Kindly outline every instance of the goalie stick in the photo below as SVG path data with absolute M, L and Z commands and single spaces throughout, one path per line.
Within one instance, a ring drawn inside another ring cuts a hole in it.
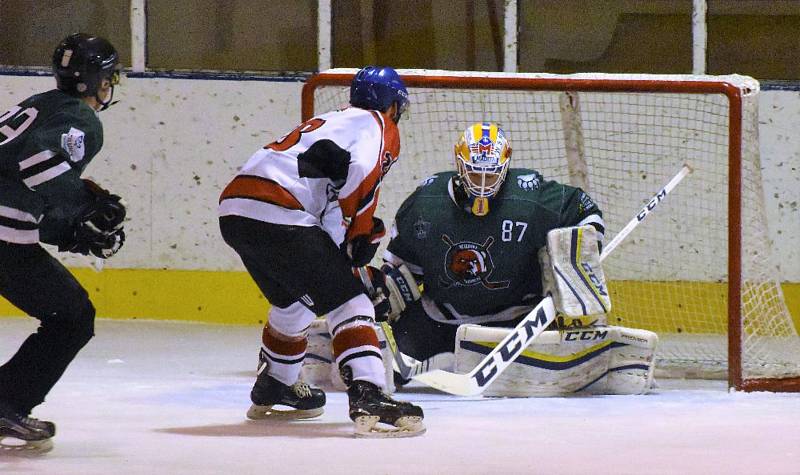
M 421 361 L 402 353 L 397 345 L 391 326 L 388 322 L 381 322 L 380 324 L 387 342 L 388 347 L 392 354 L 397 372 L 402 379 L 407 380 L 412 378 L 417 375 L 436 369 L 436 366 L 442 364 L 444 359 L 441 354 L 431 356 L 430 358 Z
M 379 323 L 384 334 L 389 349 L 392 354 L 397 371 L 403 379 L 408 379 L 427 370 L 429 366 L 421 362 L 410 358 L 402 354 L 397 346 L 390 324 L 385 321 Z M 365 267 L 356 267 L 356 271 L 359 277 L 366 288 L 370 297 L 374 295 L 376 291 L 373 285 Z M 407 363 L 406 358 L 410 359 Z
M 548 294 L 473 370 L 466 374 L 451 373 L 440 369 L 414 376 L 414 379 L 441 391 L 460 396 L 473 396 L 481 394 L 545 329 L 557 317 L 552 297 Z M 602 251 L 600 258 L 601 263 L 632 231 L 680 182 L 692 169 L 688 164 L 684 164 L 680 171 L 658 192 L 648 202 Z

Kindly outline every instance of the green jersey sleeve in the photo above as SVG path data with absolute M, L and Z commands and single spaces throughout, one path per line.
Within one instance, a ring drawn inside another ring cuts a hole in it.
M 44 216 L 40 226 L 40 239 L 44 242 L 57 244 L 72 230 L 93 200 L 92 194 L 87 191 L 80 175 L 102 146 L 102 131 L 99 127 L 99 121 L 87 120 L 83 117 L 66 112 L 53 114 L 48 121 L 34 131 L 29 144 L 47 159 L 20 171 L 24 183 L 41 197 L 45 204 Z
M 387 247 L 387 253 L 384 259 L 397 264 L 402 262 L 407 264 L 412 273 L 420 275 L 422 271 L 419 260 L 416 254 L 414 244 L 411 238 L 414 232 L 414 225 L 411 221 L 411 216 L 414 205 L 417 192 L 414 192 L 403 202 L 395 217 L 391 239 Z
M 565 192 L 560 215 L 559 227 L 568 227 L 589 224 L 593 225 L 602 235 L 605 231 L 602 219 L 602 212 L 597 204 L 586 192 L 579 188 L 563 185 Z

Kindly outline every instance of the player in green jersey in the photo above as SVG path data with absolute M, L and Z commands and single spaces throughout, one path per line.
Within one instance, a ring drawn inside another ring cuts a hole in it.
M 396 301 L 399 294 L 405 308 L 399 314 L 384 306 L 400 351 L 418 360 L 425 360 L 435 355 L 454 352 L 454 336 L 459 325 L 469 323 L 491 326 L 512 327 L 543 299 L 541 270 L 536 253 L 546 244 L 547 233 L 552 229 L 589 224 L 596 228 L 601 238 L 605 228 L 601 211 L 589 195 L 580 189 L 548 180 L 535 170 L 510 168 L 511 147 L 504 133 L 495 123 L 475 123 L 463 132 L 455 147 L 456 170 L 439 173 L 425 180 L 404 202 L 397 213 L 391 239 L 385 252 L 383 270 L 391 284 L 400 283 L 398 292 L 384 292 Z M 414 281 L 422 287 L 421 298 L 416 300 L 405 283 Z
M 105 259 L 117 252 L 124 242 L 125 207 L 120 197 L 79 176 L 103 145 L 103 129 L 97 113 L 110 105 L 119 76 L 119 55 L 108 40 L 78 32 L 67 37 L 56 47 L 52 60 L 57 88 L 28 98 L 0 115 L 0 295 L 42 323 L 38 331 L 27 338 L 13 357 L 0 367 L 0 450 L 48 449 L 55 430 L 55 424 L 30 417 L 31 410 L 41 403 L 79 351 L 93 335 L 95 311 L 86 291 L 65 267 L 41 246 L 40 242 L 56 245 L 59 250 L 80 253 Z M 24 442 L 3 444 L 9 437 Z

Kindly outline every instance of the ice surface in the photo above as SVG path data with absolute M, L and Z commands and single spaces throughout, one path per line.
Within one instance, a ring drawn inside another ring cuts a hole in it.
M 524 399 L 459 398 L 416 387 L 396 395 L 424 407 L 428 433 L 419 438 L 371 440 L 354 439 L 344 393 L 329 393 L 326 413 L 318 420 L 289 423 L 250 422 L 245 419 L 260 340 L 260 328 L 164 322 L 98 320 L 96 335 L 34 415 L 58 423 L 53 452 L 38 457 L 0 456 L 0 474 L 193 474 L 258 475 L 285 474 L 682 474 L 800 474 L 800 394 L 727 393 L 724 382 L 660 381 L 660 388 L 652 395 Z M 29 333 L 36 330 L 36 319 L 0 318 L 0 361 L 6 361 Z

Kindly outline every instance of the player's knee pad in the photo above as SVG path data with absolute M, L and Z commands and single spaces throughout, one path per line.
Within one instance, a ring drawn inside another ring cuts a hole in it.
M 370 381 L 380 386 L 385 386 L 384 367 L 380 350 L 380 344 L 375 329 L 375 318 L 372 303 L 366 294 L 359 294 L 329 312 L 326 316 L 330 333 L 332 337 L 332 346 L 333 354 L 336 364 L 343 373 L 351 373 L 353 379 L 361 379 Z
M 269 327 L 280 334 L 290 337 L 304 337 L 307 329 L 311 323 L 316 317 L 314 313 L 304 306 L 301 302 L 297 301 L 287 307 L 278 307 L 273 305 L 269 311 L 268 320 Z
M 42 324 L 41 331 L 48 332 L 57 333 L 59 341 L 69 341 L 71 346 L 79 348 L 83 347 L 94 335 L 94 324 L 96 312 L 95 308 L 86 295 L 86 298 L 79 298 L 72 301 L 68 307 L 62 309 L 46 318 L 41 318 Z
M 608 326 L 574 329 L 563 331 L 544 331 L 483 394 L 489 396 L 526 397 L 533 396 L 555 396 L 579 393 L 588 394 L 643 394 L 649 392 L 653 384 L 654 357 L 658 339 L 655 333 L 644 330 Z M 512 330 L 505 328 L 492 328 L 475 325 L 462 325 L 456 335 L 456 358 L 455 371 L 460 374 L 471 370 Z
M 337 364 L 333 355 L 332 339 L 325 320 L 319 319 L 314 321 L 308 331 L 308 347 L 303 365 L 303 379 L 314 386 L 335 391 L 343 391 L 347 389 L 343 381 Z M 381 331 L 377 331 L 378 341 L 383 359 L 384 375 L 386 382 L 386 390 L 391 393 L 395 391 L 392 364 L 392 356 L 391 351 L 386 343 L 385 335 Z
M 327 313 L 326 318 L 331 335 L 335 336 L 340 331 L 347 327 L 359 325 L 374 325 L 374 309 L 371 301 L 366 294 L 359 294 Z
M 327 325 L 324 319 L 316 319 L 309 328 L 307 349 L 302 369 L 302 376 L 305 381 L 315 386 L 334 391 L 343 391 L 347 388 L 342 379 L 339 368 L 333 355 L 332 337 L 328 330 Z M 382 331 L 377 331 L 379 346 L 382 355 L 387 392 L 391 392 L 395 390 L 393 378 L 392 355 Z

